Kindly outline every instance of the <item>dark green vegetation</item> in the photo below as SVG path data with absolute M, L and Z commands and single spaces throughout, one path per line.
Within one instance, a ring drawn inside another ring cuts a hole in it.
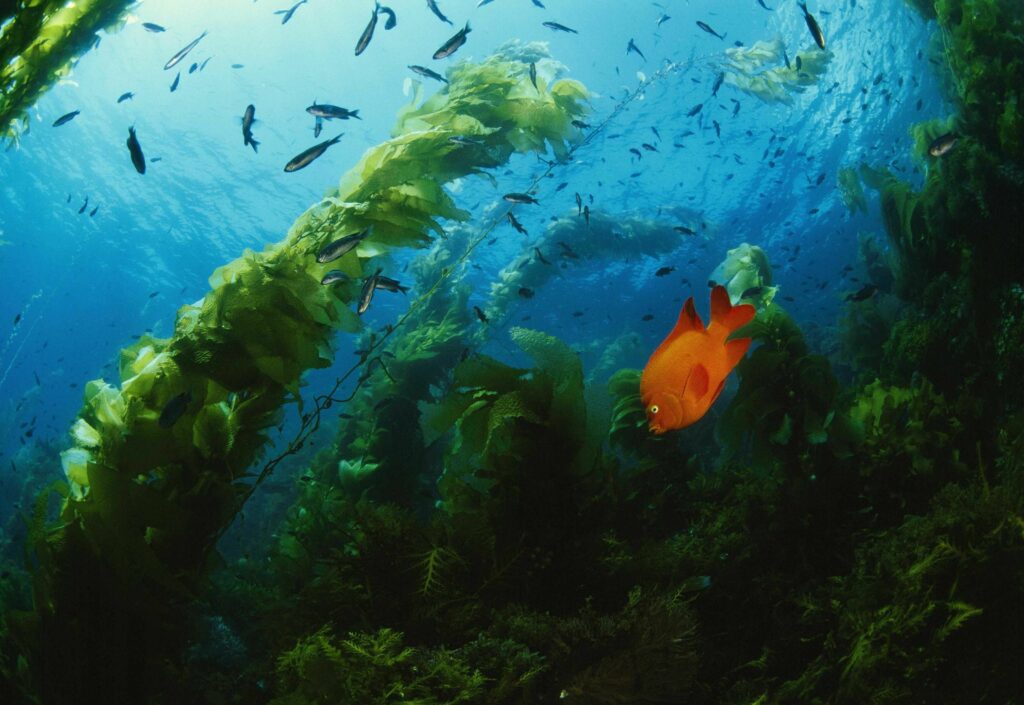
M 3 0 L 0 4 L 0 62 L 0 139 L 16 142 L 20 133 L 29 127 L 28 110 L 55 82 L 69 74 L 76 60 L 99 40 L 97 32 L 117 24 L 131 3 L 127 0 L 13 0 Z
M 719 418 L 658 439 L 645 433 L 635 370 L 613 375 L 607 415 L 574 352 L 547 334 L 516 327 L 504 336 L 523 352 L 521 368 L 481 353 L 465 288 L 449 281 L 380 346 L 365 335 L 361 384 L 349 402 L 317 402 L 320 423 L 339 418 L 334 440 L 303 467 L 294 499 L 269 544 L 218 568 L 199 547 L 210 547 L 249 490 L 244 475 L 262 444 L 260 435 L 337 322 L 310 273 L 283 248 L 226 267 L 206 305 L 185 314 L 173 341 L 144 341 L 125 355 L 121 390 L 94 385 L 65 463 L 79 498 L 44 492 L 27 523 L 33 604 L 18 595 L 27 571 L 11 567 L 0 594 L 19 608 L 5 622 L 3 702 L 81 702 L 87 694 L 113 702 L 280 703 L 697 703 L 743 705 L 798 703 L 1015 703 L 1024 691 L 1024 390 L 1024 249 L 1017 243 L 1024 188 L 1024 126 L 1016 115 L 1024 63 L 1024 6 L 1015 0 L 937 0 L 932 7 L 945 41 L 956 88 L 958 147 L 939 159 L 924 155 L 929 175 L 921 192 L 870 166 L 861 175 L 879 193 L 888 239 L 862 237 L 862 261 L 879 294 L 850 304 L 844 324 L 852 372 L 846 385 L 780 306 L 768 304 L 748 331 L 761 343 L 738 367 L 739 390 Z M 374 221 L 407 224 L 384 232 L 391 245 L 418 243 L 437 215 L 458 212 L 447 196 L 427 184 L 487 166 L 450 149 L 446 139 L 400 137 L 395 142 L 411 161 L 357 168 L 337 194 L 299 221 L 288 242 L 324 242 Z M 404 115 L 402 125 L 450 124 L 473 105 L 492 159 L 559 137 L 570 107 L 514 103 L 509 68 L 484 64 L 479 75 L 451 88 L 464 104 L 438 99 Z M 454 268 L 471 235 L 461 231 L 414 267 L 419 292 Z M 154 428 L 160 407 L 187 387 L 195 398 L 163 447 Z M 254 345 L 252 315 L 300 342 L 291 350 L 267 350 Z M 250 324 L 230 339 L 213 324 L 224 315 Z M 284 286 L 266 289 L 258 271 L 274 266 Z M 48 501 L 61 502 L 59 524 L 47 526 Z M 230 287 L 239 287 L 259 308 L 239 307 Z M 158 457 L 159 467 L 137 468 L 128 459 Z M 356 216 L 344 209 L 356 200 L 370 204 Z M 939 126 L 923 125 L 915 132 L 922 141 Z M 372 266 L 352 258 L 353 274 Z M 123 450 L 144 441 L 149 452 Z

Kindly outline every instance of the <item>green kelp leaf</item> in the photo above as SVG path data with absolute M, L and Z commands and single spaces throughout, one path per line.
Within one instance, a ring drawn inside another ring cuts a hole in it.
M 784 62 L 784 44 L 780 38 L 769 41 L 759 41 L 748 47 L 736 47 L 726 49 L 725 82 L 767 103 L 793 104 L 791 93 L 802 93 L 808 86 L 815 85 L 826 71 L 832 56 L 832 52 L 815 50 L 797 53 L 788 69 Z M 795 68 L 795 61 L 798 56 L 801 63 L 800 71 Z
M 197 450 L 207 459 L 216 457 L 221 458 L 226 457 L 231 449 L 234 438 L 234 431 L 230 420 L 228 404 L 222 402 L 205 406 L 199 411 L 192 426 L 193 442 Z
M 867 212 L 867 200 L 862 186 L 857 171 L 849 167 L 845 167 L 838 172 L 838 182 L 841 194 L 845 205 L 851 213 L 855 213 L 859 211 Z
M 783 421 L 776 432 L 769 436 L 769 440 L 773 443 L 780 445 L 787 445 L 792 435 L 792 418 L 786 413 L 783 417 Z
M 453 388 L 484 388 L 500 394 L 516 390 L 527 371 L 509 366 L 486 355 L 478 354 L 470 357 L 459 364 L 454 373 Z
M 421 413 L 420 424 L 425 444 L 429 446 L 450 430 L 455 424 L 467 411 L 475 401 L 474 395 L 456 392 L 452 392 L 441 401 L 434 404 L 419 402 L 419 408 Z
M 485 454 L 496 453 L 500 456 L 506 454 L 512 450 L 511 438 L 512 430 L 507 427 L 513 425 L 518 419 L 541 425 L 544 421 L 530 408 L 524 396 L 519 392 L 512 392 L 501 396 L 491 405 L 488 420 L 486 441 L 483 450 Z

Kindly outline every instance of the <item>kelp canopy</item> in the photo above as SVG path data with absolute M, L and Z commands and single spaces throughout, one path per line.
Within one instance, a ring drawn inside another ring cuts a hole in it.
M 118 25 L 132 2 L 128 0 L 14 0 L 0 4 L 0 140 L 17 141 L 18 135 L 29 128 L 28 109 L 56 82 L 70 73 L 75 61 L 97 42 L 97 32 Z

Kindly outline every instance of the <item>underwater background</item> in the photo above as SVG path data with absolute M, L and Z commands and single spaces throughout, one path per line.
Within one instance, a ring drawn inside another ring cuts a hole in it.
M 0 9 L 0 477 L 0 703 L 550 703 L 1019 703 L 1024 701 L 1024 125 L 1024 4 L 1017 0 L 660 1 L 510 0 L 365 1 L 11 0 Z M 707 329 L 714 286 L 757 315 L 733 336 L 753 343 L 696 422 L 655 435 L 640 377 L 691 297 Z

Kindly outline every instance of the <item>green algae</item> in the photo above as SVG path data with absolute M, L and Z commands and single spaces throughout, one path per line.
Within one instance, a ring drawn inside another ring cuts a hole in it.
M 123 24 L 127 9 L 132 3 L 125 0 L 80 0 L 70 3 L 59 0 L 39 0 L 23 4 L 8 16 L 0 15 L 0 109 L 0 138 L 16 144 L 20 134 L 29 129 L 29 110 L 41 96 L 55 84 L 69 75 L 76 61 L 98 41 L 97 31 L 115 29 Z

